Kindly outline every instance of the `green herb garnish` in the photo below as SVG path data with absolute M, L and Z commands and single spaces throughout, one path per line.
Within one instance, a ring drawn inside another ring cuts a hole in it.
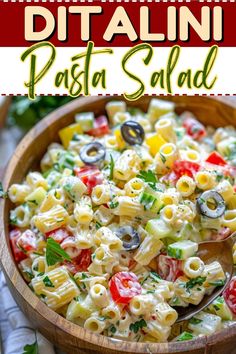
M 51 266 L 59 262 L 63 262 L 65 260 L 71 261 L 71 259 L 70 257 L 54 239 L 50 238 L 48 238 L 46 248 L 46 259 L 48 266 Z
M 192 333 L 188 332 L 184 331 L 186 332 L 183 332 L 177 339 L 177 341 L 183 341 L 190 340 L 194 338 L 194 335 Z
M 172 301 L 173 305 L 177 305 L 179 302 L 179 298 L 176 296 L 175 296 Z
M 220 309 L 217 305 L 213 304 L 214 309 L 217 311 L 221 310 Z
M 110 332 L 114 334 L 116 331 L 116 327 L 115 326 L 111 326 L 110 328 Z
M 17 217 L 16 216 L 14 217 L 10 217 L 10 224 L 13 225 L 18 225 Z
M 217 172 L 216 177 L 216 181 L 219 182 L 224 178 L 223 174 L 221 174 Z
M 96 220 L 95 226 L 96 230 L 97 230 L 103 226 L 97 221 Z
M 147 324 L 145 320 L 143 319 L 141 319 L 141 320 L 131 324 L 130 325 L 129 329 L 135 333 L 139 332 L 138 331 L 144 327 L 147 327 Z
M 115 209 L 119 204 L 119 202 L 115 202 L 111 201 L 109 205 L 110 209 Z
M 193 278 L 186 283 L 186 287 L 187 289 L 191 289 L 196 285 L 201 285 L 205 282 L 206 278 L 207 277 L 202 277 L 200 276 L 196 278 Z
M 86 279 L 89 278 L 83 271 L 82 275 L 82 279 Z
M 114 160 L 111 154 L 110 155 L 110 161 L 111 159 L 110 164 L 110 172 L 109 179 L 112 180 L 113 180 L 114 165 Z
M 157 272 L 151 271 L 149 276 L 155 281 L 158 282 L 162 279 L 159 275 L 160 274 L 155 273 Z
M 196 325 L 202 322 L 204 320 L 199 319 L 195 317 L 192 317 L 189 321 L 190 324 Z
M 224 298 L 222 296 L 218 296 L 220 297 L 217 297 L 216 301 L 219 303 L 223 304 L 224 302 Z
M 160 152 L 160 157 L 162 161 L 162 162 L 164 165 L 166 161 L 166 157 L 161 153 Z
M 30 280 L 34 278 L 34 276 L 32 272 L 25 270 L 22 272 L 27 275 Z
M 156 191 L 158 191 L 157 186 L 156 188 L 156 183 L 158 183 L 158 181 L 156 175 L 150 170 L 147 171 L 140 171 L 138 176 L 137 174 L 137 177 L 141 179 L 147 183 L 148 183 L 149 187 Z
M 4 191 L 3 186 L 1 181 L 0 183 L 0 198 L 6 199 L 8 197 L 8 193 Z
M 33 344 L 29 344 L 25 345 L 23 349 L 25 351 L 21 354 L 38 354 L 38 346 L 37 339 Z
M 42 276 L 46 273 L 44 272 L 40 272 L 42 273 L 37 274 L 37 276 Z
M 49 277 L 47 276 L 46 275 L 43 279 L 43 283 L 44 283 L 46 287 L 54 287 L 54 286 Z
M 138 175 L 137 174 L 137 178 L 139 178 L 146 182 L 151 188 L 155 190 L 156 188 L 156 184 L 158 181 L 156 175 L 150 170 L 146 171 L 140 171 Z
M 35 205 L 38 206 L 38 202 L 35 200 L 29 200 L 26 202 L 31 203 Z
M 210 285 L 218 287 L 219 286 L 223 286 L 225 284 L 225 280 L 217 280 L 213 282 L 209 282 Z
M 143 285 L 145 281 L 149 278 L 149 275 L 145 277 L 140 283 L 140 285 Z
M 204 198 L 200 197 L 199 196 L 198 201 L 199 201 L 203 204 L 205 204 L 206 200 Z

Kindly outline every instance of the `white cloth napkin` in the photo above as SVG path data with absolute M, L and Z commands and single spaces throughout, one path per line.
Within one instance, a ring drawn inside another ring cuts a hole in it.
M 4 276 L 2 272 L 0 272 L 0 327 L 2 343 L 2 354 L 21 354 L 25 351 L 23 349 L 25 345 L 29 344 L 33 344 L 37 338 L 38 348 L 38 353 L 41 354 L 63 354 L 63 353 L 54 349 L 53 345 L 38 332 L 34 328 L 32 324 L 28 321 L 19 308 L 11 295 L 6 283 Z

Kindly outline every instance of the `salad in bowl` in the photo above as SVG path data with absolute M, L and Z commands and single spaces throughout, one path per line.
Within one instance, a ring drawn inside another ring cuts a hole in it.
M 124 101 L 108 101 L 105 115 L 95 116 L 93 112 L 86 112 L 75 115 L 75 122 L 59 131 L 60 143 L 52 143 L 40 163 L 41 171 L 29 171 L 22 184 L 13 184 L 8 191 L 8 196 L 15 206 L 10 213 L 10 242 L 15 260 L 24 278 L 34 293 L 50 308 L 76 324 L 96 333 L 123 340 L 138 342 L 158 342 L 190 340 L 198 336 L 211 334 L 234 323 L 236 312 L 236 278 L 232 278 L 224 292 L 207 307 L 189 320 L 184 331 L 175 337 L 173 328 L 178 318 L 178 308 L 200 304 L 204 297 L 225 284 L 226 278 L 222 265 L 217 261 L 203 262 L 198 253 L 198 244 L 203 241 L 225 239 L 236 230 L 236 195 L 235 191 L 236 165 L 236 131 L 233 127 L 219 128 L 205 127 L 189 111 L 177 116 L 174 103 L 153 98 L 150 102 L 147 112 L 128 107 Z M 232 251 L 236 263 L 236 246 Z

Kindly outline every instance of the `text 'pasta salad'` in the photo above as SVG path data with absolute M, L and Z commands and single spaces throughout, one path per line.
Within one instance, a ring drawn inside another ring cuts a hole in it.
M 206 264 L 198 257 L 198 243 L 206 240 L 223 239 L 236 230 L 236 195 L 235 191 L 236 165 L 236 131 L 231 127 L 215 129 L 203 126 L 189 111 L 177 116 L 174 103 L 153 98 L 150 102 L 147 113 L 135 108 L 127 108 L 125 101 L 109 101 L 106 106 L 106 114 L 95 117 L 93 112 L 78 113 L 75 117 L 75 122 L 59 131 L 61 143 L 52 143 L 41 161 L 41 172 L 29 172 L 23 184 L 14 184 L 9 188 L 8 196 L 16 206 L 10 213 L 10 240 L 15 259 L 26 281 L 37 296 L 49 307 L 71 321 L 93 332 L 122 340 L 159 342 L 189 340 L 197 336 L 211 334 L 231 324 L 236 314 L 236 277 L 232 279 L 225 291 L 208 308 L 191 318 L 178 336 L 174 325 L 178 318 L 178 308 L 198 304 L 217 287 L 224 285 L 226 277 L 220 263 L 216 261 Z M 236 247 L 233 255 L 236 263 Z

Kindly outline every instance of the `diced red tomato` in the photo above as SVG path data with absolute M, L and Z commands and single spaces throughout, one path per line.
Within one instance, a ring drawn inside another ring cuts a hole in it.
M 37 247 L 37 239 L 35 233 L 30 230 L 25 230 L 18 239 L 16 244 L 18 248 L 19 248 L 26 252 L 32 251 L 36 251 Z
M 101 116 L 97 118 L 96 117 L 94 124 L 94 128 L 88 131 L 87 134 L 91 135 L 95 137 L 99 137 L 108 134 L 110 131 L 107 118 L 105 117 L 107 116 Z
M 178 177 L 179 178 L 184 175 L 186 175 L 190 177 L 193 177 L 201 168 L 201 166 L 197 163 L 189 161 L 184 160 L 182 161 L 175 161 L 173 170 Z
M 141 294 L 142 290 L 142 288 L 139 282 L 137 277 L 134 273 L 130 272 L 118 272 L 110 279 L 109 286 L 112 298 L 117 303 L 128 304 L 134 296 Z
M 60 243 L 65 239 L 70 236 L 70 234 L 68 230 L 64 228 L 59 228 L 45 234 L 46 238 L 53 238 L 56 242 Z
M 80 254 L 70 262 L 66 261 L 65 264 L 67 268 L 73 275 L 77 273 L 77 272 L 86 271 L 87 271 L 89 266 L 91 263 L 91 256 L 92 252 L 91 249 L 84 249 L 86 250 L 81 250 Z
M 17 242 L 21 235 L 21 231 L 18 229 L 16 228 L 10 231 L 10 240 L 11 246 L 15 261 L 18 263 L 23 260 L 27 258 L 27 255 L 17 246 Z
M 223 240 L 227 238 L 232 233 L 230 229 L 226 227 L 222 227 L 220 230 L 212 232 L 211 237 L 212 240 Z
M 207 157 L 206 162 L 216 165 L 223 166 L 225 166 L 227 163 L 224 159 L 218 152 L 214 151 Z
M 191 136 L 194 140 L 199 140 L 204 137 L 206 136 L 206 131 L 204 126 L 197 120 L 191 115 L 191 113 L 186 112 L 185 117 L 186 117 L 183 122 L 183 126 L 185 127 L 187 134 Z
M 103 175 L 99 169 L 95 166 L 86 166 L 80 169 L 75 169 L 75 173 L 77 177 L 79 177 L 82 181 L 87 187 L 88 188 L 88 192 L 90 195 L 93 189 L 96 185 L 102 184 L 103 180 Z
M 229 283 L 229 284 L 225 290 L 224 289 L 223 296 L 228 306 L 233 313 L 234 314 L 236 315 L 236 276 L 234 276 Z
M 176 279 L 184 274 L 182 270 L 182 261 L 170 257 L 164 254 L 160 254 L 157 258 L 157 270 L 159 275 L 165 280 L 174 282 Z

